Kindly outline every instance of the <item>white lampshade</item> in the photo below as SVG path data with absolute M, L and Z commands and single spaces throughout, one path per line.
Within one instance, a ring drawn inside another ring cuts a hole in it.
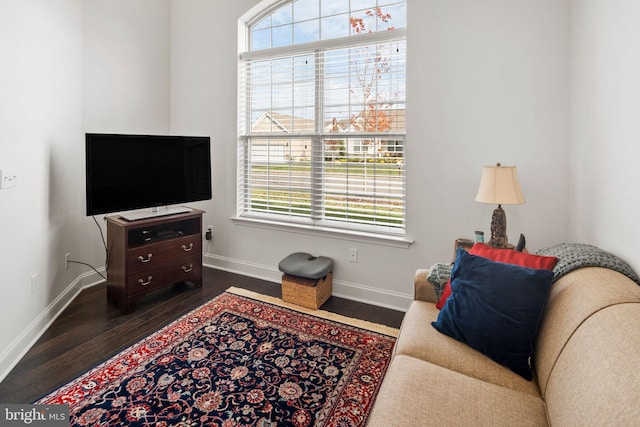
M 496 166 L 487 166 L 483 167 L 480 185 L 476 196 L 475 201 L 484 203 L 499 204 L 523 204 L 525 201 L 519 183 L 515 166 L 501 166 L 499 162 Z

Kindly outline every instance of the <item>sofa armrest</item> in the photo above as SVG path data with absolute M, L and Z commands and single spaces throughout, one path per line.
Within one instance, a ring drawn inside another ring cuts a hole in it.
M 434 286 L 427 278 L 429 274 L 430 269 L 419 269 L 415 272 L 414 281 L 414 299 L 417 300 L 435 303 L 439 302 L 436 297 Z

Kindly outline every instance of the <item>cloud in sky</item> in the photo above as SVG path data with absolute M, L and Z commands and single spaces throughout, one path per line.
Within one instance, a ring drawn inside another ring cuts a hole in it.
M 386 31 L 389 27 L 400 28 L 406 28 L 406 3 L 391 0 L 379 1 L 376 7 L 376 0 L 354 0 L 350 2 L 343 0 L 297 0 L 283 6 L 253 25 L 251 32 L 252 50 L 257 50 L 342 37 L 353 34 L 350 23 L 352 18 L 363 19 L 367 27 L 367 31 Z M 386 23 L 367 15 L 367 11 L 371 11 L 378 6 L 383 12 L 391 14 L 391 19 Z

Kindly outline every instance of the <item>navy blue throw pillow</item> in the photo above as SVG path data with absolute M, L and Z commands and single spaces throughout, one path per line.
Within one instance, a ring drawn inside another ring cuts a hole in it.
M 470 254 L 459 248 L 451 275 L 451 294 L 438 316 L 437 321 L 431 323 L 438 331 L 469 345 L 528 380 L 532 379 L 530 359 L 533 353 L 533 342 L 541 315 L 552 283 L 553 275 L 552 271 L 533 269 L 491 260 Z

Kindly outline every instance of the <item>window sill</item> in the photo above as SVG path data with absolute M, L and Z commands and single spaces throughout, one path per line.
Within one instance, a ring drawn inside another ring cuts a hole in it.
M 322 237 L 329 237 L 337 239 L 389 246 L 408 249 L 414 240 L 401 236 L 397 236 L 332 228 L 300 224 L 286 223 L 270 220 L 246 217 L 241 217 L 235 216 L 230 218 L 238 225 L 261 228 L 276 230 Z

